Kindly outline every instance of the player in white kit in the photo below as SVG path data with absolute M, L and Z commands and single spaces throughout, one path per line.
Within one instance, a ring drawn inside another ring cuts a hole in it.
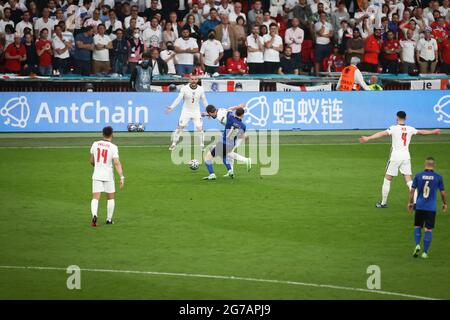
M 174 150 L 183 130 L 188 124 L 192 120 L 196 129 L 200 136 L 200 146 L 204 148 L 204 135 L 201 112 L 200 109 L 200 100 L 202 100 L 205 108 L 208 104 L 203 87 L 198 85 L 198 76 L 191 76 L 189 80 L 189 84 L 182 87 L 177 98 L 172 104 L 172 105 L 166 108 L 167 113 L 171 112 L 183 99 L 184 102 L 183 107 L 176 130 L 172 133 L 172 143 L 168 150 Z
M 376 208 L 387 208 L 387 201 L 391 182 L 394 176 L 398 176 L 398 170 L 404 176 L 407 187 L 411 190 L 412 182 L 411 157 L 410 158 L 409 145 L 413 135 L 427 135 L 440 134 L 440 129 L 430 130 L 418 130 L 405 124 L 406 118 L 406 113 L 400 110 L 397 114 L 397 124 L 390 127 L 387 130 L 376 133 L 370 136 L 363 136 L 359 139 L 361 143 L 363 143 L 390 135 L 392 139 L 392 144 L 390 158 L 388 163 L 382 188 L 382 200 L 376 204 Z
M 211 104 L 206 107 L 206 112 L 201 114 L 204 116 L 207 116 L 217 120 L 225 127 L 227 118 L 227 113 L 234 111 L 238 109 L 245 109 L 244 103 L 239 105 L 228 108 L 217 108 Z M 233 160 L 244 162 L 247 168 L 247 172 L 251 170 L 251 158 L 247 158 L 237 153 L 233 151 L 228 154 L 228 156 L 232 161 L 231 165 L 233 168 Z M 240 140 L 238 140 L 234 149 L 238 147 L 240 143 Z M 228 172 L 227 174 L 224 176 L 228 176 Z
M 120 188 L 122 189 L 124 185 L 124 179 L 122 166 L 119 159 L 118 147 L 112 143 L 113 135 L 113 128 L 109 126 L 104 128 L 103 129 L 103 140 L 100 140 L 93 143 L 90 150 L 90 162 L 94 168 L 94 172 L 92 176 L 92 193 L 93 195 L 91 203 L 92 223 L 93 228 L 97 226 L 97 218 L 98 204 L 102 192 L 107 193 L 107 219 L 106 224 L 114 224 L 112 219 L 115 206 L 115 187 L 113 165 L 113 163 L 120 177 Z

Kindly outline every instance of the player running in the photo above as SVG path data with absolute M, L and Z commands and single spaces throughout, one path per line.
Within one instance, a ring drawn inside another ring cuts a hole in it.
M 238 109 L 245 109 L 245 104 L 240 104 L 240 105 L 228 108 L 227 109 L 223 108 L 217 108 L 211 104 L 206 107 L 206 113 L 201 114 L 218 120 L 221 124 L 225 126 L 227 118 L 227 113 L 235 111 Z M 233 160 L 244 162 L 247 168 L 247 172 L 251 170 L 251 158 L 247 158 L 237 153 L 233 149 L 229 154 L 231 165 L 233 167 Z M 234 149 L 236 149 L 239 145 L 237 143 Z M 241 143 L 241 139 L 236 142 Z M 228 172 L 227 174 L 224 176 L 228 176 Z
M 387 208 L 387 201 L 391 182 L 394 176 L 398 176 L 398 170 L 403 175 L 408 188 L 411 189 L 412 182 L 411 159 L 409 151 L 409 145 L 413 135 L 433 135 L 440 134 L 440 129 L 430 130 L 418 130 L 405 124 L 406 118 L 406 113 L 400 110 L 397 114 L 397 124 L 390 127 L 387 130 L 376 133 L 370 136 L 363 136 L 359 139 L 361 143 L 365 143 L 369 141 L 381 138 L 390 135 L 392 139 L 392 144 L 390 158 L 388 162 L 382 189 L 382 200 L 376 204 L 376 208 Z
M 428 157 L 425 162 L 425 170 L 415 175 L 409 197 L 408 208 L 411 213 L 414 207 L 414 194 L 417 189 L 417 198 L 415 206 L 414 236 L 416 245 L 413 255 L 414 257 L 418 257 L 421 249 L 420 245 L 422 232 L 422 228 L 425 227 L 424 240 L 424 249 L 422 254 L 422 258 L 428 258 L 428 252 L 432 239 L 432 230 L 435 225 L 436 210 L 437 194 L 437 190 L 440 190 L 443 206 L 443 212 L 447 210 L 446 192 L 444 190 L 444 185 L 442 176 L 434 172 L 435 165 L 435 161 L 432 157 Z
M 245 137 L 246 125 L 242 121 L 244 114 L 244 108 L 240 108 L 235 111 L 235 115 L 231 112 L 227 113 L 225 128 L 223 133 L 222 140 L 217 143 L 215 147 L 206 154 L 205 159 L 205 164 L 209 172 L 209 176 L 202 178 L 205 180 L 216 180 L 216 176 L 214 172 L 212 161 L 215 156 L 221 156 L 228 172 L 226 176 L 234 179 L 234 173 L 230 163 L 231 162 L 230 155 L 237 143 L 240 143 Z
M 109 126 L 104 128 L 103 129 L 103 140 L 94 142 L 90 150 L 90 162 L 94 168 L 92 189 L 93 197 L 91 202 L 92 224 L 93 228 L 97 226 L 97 219 L 98 203 L 102 192 L 107 193 L 107 219 L 106 224 L 114 224 L 113 219 L 112 221 L 115 206 L 115 202 L 114 198 L 115 194 L 115 185 L 114 178 L 113 163 L 120 177 L 120 188 L 124 188 L 124 179 L 122 167 L 119 158 L 118 147 L 112 143 L 113 135 L 113 128 Z
M 200 99 L 201 99 L 205 108 L 208 104 L 203 87 L 198 85 L 199 80 L 197 76 L 192 75 L 189 80 L 189 84 L 182 87 L 178 96 L 172 104 L 172 105 L 166 108 L 166 112 L 169 113 L 184 99 L 184 102 L 180 118 L 176 129 L 172 135 L 172 143 L 168 150 L 173 151 L 178 143 L 181 134 L 183 130 L 189 123 L 192 120 L 197 131 L 200 135 L 200 146 L 204 148 L 204 134 L 201 114 L 200 109 Z

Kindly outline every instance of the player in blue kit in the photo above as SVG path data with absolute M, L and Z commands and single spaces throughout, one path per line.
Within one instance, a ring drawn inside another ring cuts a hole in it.
M 421 249 L 420 244 L 422 233 L 422 228 L 425 227 L 424 240 L 424 249 L 422 254 L 422 258 L 428 258 L 428 252 L 432 238 L 432 230 L 435 225 L 437 195 L 438 189 L 440 192 L 443 205 L 443 212 L 447 210 L 446 192 L 444 190 L 444 185 L 442 176 L 434 172 L 435 165 L 435 161 L 432 157 L 428 157 L 425 162 L 425 170 L 416 174 L 410 191 L 408 207 L 409 211 L 412 212 L 414 205 L 414 194 L 417 189 L 417 198 L 415 206 L 414 239 L 415 238 L 416 245 L 413 256 L 418 257 Z
M 246 125 L 242 121 L 244 114 L 244 108 L 235 109 L 235 113 L 229 111 L 226 116 L 225 129 L 221 141 L 218 142 L 215 147 L 208 152 L 205 157 L 205 164 L 209 172 L 209 176 L 202 178 L 205 180 L 216 180 L 216 176 L 214 172 L 212 161 L 215 156 L 221 156 L 228 172 L 227 174 L 230 178 L 234 178 L 234 173 L 231 164 L 232 160 L 229 155 L 233 150 L 238 142 L 245 138 Z

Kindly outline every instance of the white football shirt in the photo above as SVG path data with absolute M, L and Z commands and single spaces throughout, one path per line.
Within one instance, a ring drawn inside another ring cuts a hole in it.
M 174 109 L 182 100 L 184 101 L 183 108 L 182 112 L 191 114 L 200 115 L 200 100 L 202 100 L 205 107 L 208 105 L 203 87 L 198 86 L 194 89 L 190 88 L 190 83 L 181 87 L 178 97 L 176 99 L 169 108 Z
M 406 125 L 393 125 L 386 130 L 392 139 L 392 145 L 391 152 L 390 161 L 397 161 L 408 160 L 410 159 L 409 146 L 412 136 L 417 134 L 417 129 Z
M 113 163 L 113 159 L 119 159 L 118 147 L 114 144 L 108 141 L 104 140 L 93 142 L 90 152 L 94 157 L 94 172 L 92 178 L 93 180 L 106 181 L 114 181 Z
M 228 112 L 227 109 L 223 108 L 219 108 L 217 112 L 217 114 L 216 118 L 222 125 L 226 125 L 227 115 Z

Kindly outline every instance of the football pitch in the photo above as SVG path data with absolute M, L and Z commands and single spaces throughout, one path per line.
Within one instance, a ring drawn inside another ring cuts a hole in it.
M 235 165 L 236 179 L 223 178 L 225 167 L 215 164 L 218 181 L 202 181 L 207 174 L 203 163 L 198 171 L 189 170 L 188 165 L 173 165 L 168 147 L 170 138 L 168 133 L 118 133 L 114 141 L 118 145 L 126 179 L 125 189 L 116 193 L 115 225 L 106 225 L 106 201 L 103 194 L 99 209 L 99 227 L 90 227 L 91 216 L 90 209 L 92 168 L 89 163 L 89 147 L 100 135 L 96 133 L 0 134 L 0 192 L 1 196 L 0 251 L 0 299 L 427 299 L 450 299 L 450 217 L 439 208 L 429 259 L 413 258 L 413 215 L 406 210 L 408 192 L 402 176 L 393 179 L 387 209 L 376 209 L 374 205 L 380 198 L 381 186 L 390 147 L 388 139 L 361 145 L 357 138 L 374 131 L 284 132 L 280 138 L 280 162 L 278 174 L 262 177 L 257 163 L 248 174 L 244 165 Z M 437 170 L 450 187 L 450 130 L 444 130 L 440 136 L 414 137 L 410 147 L 414 172 L 422 170 L 425 157 L 432 155 L 437 161 Z M 69 290 L 65 284 L 69 276 L 65 269 L 72 264 L 81 267 L 81 290 Z M 381 289 L 367 289 L 368 267 L 376 265 L 381 269 Z

